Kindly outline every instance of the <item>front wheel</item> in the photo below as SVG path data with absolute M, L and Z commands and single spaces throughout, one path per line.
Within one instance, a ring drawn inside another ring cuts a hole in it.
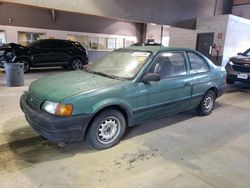
M 199 115 L 204 116 L 208 115 L 213 111 L 215 102 L 215 95 L 214 91 L 210 90 L 204 95 L 204 96 L 199 105 L 196 109 L 196 111 Z
M 73 59 L 71 63 L 71 69 L 75 70 L 79 70 L 83 69 L 83 66 L 84 64 L 82 60 L 78 58 L 74 59 Z
M 109 148 L 119 143 L 119 142 L 123 135 L 125 131 L 126 126 L 126 122 L 124 117 L 123 114 L 118 111 L 114 110 L 105 110 L 96 116 L 93 121 L 90 125 L 90 127 L 87 133 L 87 141 L 96 149 L 100 150 Z

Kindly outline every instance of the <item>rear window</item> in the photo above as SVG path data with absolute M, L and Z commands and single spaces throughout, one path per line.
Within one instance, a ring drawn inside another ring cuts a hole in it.
M 196 54 L 192 52 L 189 52 L 187 53 L 189 58 L 191 71 L 191 74 L 201 73 L 208 72 L 209 70 L 208 64 L 207 63 L 203 58 Z

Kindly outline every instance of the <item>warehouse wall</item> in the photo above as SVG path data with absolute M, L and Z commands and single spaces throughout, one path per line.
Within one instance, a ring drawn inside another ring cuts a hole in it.
M 45 0 L 41 1 L 33 0 L 7 0 L 8 2 L 12 2 L 37 6 L 48 8 L 81 13 L 101 16 L 120 19 L 132 20 L 140 22 L 149 23 L 155 23 L 164 25 L 192 27 L 196 26 L 189 20 L 194 20 L 198 17 L 206 17 L 213 16 L 215 12 L 216 16 L 217 15 L 230 13 L 232 0 L 177 0 L 179 1 L 173 0 L 128 0 L 102 0 L 104 1 L 96 0 L 76 0 L 72 1 L 66 0 Z M 187 20 L 188 24 L 185 24 Z
M 238 16 L 245 18 L 250 19 L 250 4 L 242 4 L 244 5 L 234 6 L 233 7 L 232 14 Z
M 169 30 L 169 46 L 172 47 L 181 47 L 195 49 L 196 47 L 197 34 L 196 30 L 183 29 L 181 28 L 170 27 Z
M 214 53 L 212 54 L 214 57 L 214 62 L 217 64 L 223 64 L 224 61 L 225 63 L 224 56 L 224 52 L 225 40 L 227 32 L 227 27 L 228 23 L 229 15 L 221 15 L 219 16 L 212 17 L 206 18 L 198 18 L 197 21 L 196 27 L 197 33 L 214 33 L 214 44 L 221 47 L 221 51 L 220 49 L 219 54 L 218 60 L 215 56 L 218 55 Z M 220 34 L 220 38 L 219 36 Z
M 34 28 L 51 29 L 56 30 L 77 31 L 81 32 L 98 33 L 112 34 L 117 35 L 121 35 L 136 36 L 141 41 L 142 24 L 138 23 L 119 21 L 112 19 L 86 15 L 71 13 L 67 12 L 55 11 L 55 22 L 52 18 L 52 15 L 50 10 L 39 8 L 15 4 L 5 3 L 0 4 L 0 10 L 1 14 L 0 19 L 0 25 L 5 25 L 27 27 Z

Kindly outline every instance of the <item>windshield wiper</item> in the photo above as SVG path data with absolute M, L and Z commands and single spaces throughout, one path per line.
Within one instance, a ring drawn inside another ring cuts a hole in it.
M 84 71 L 94 74 L 100 75 L 106 77 L 114 79 L 123 80 L 129 80 L 127 78 L 123 78 L 118 76 L 113 75 L 109 75 L 102 72 L 93 71 L 89 69 L 85 68 L 84 67 Z
M 102 72 L 98 72 L 92 71 L 92 73 L 106 77 L 114 79 L 122 79 L 120 77 L 112 75 L 109 75 Z

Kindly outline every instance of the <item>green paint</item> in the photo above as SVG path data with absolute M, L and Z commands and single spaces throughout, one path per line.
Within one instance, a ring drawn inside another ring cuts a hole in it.
M 210 68 L 209 72 L 205 73 L 190 75 L 190 66 L 185 52 L 193 50 L 181 48 L 168 48 L 156 46 L 146 46 L 142 47 L 130 47 L 125 50 L 148 51 L 152 54 L 136 76 L 130 80 L 122 80 L 109 78 L 84 71 L 74 71 L 60 74 L 35 81 L 31 85 L 29 89 L 29 96 L 38 100 L 36 108 L 39 109 L 43 101 L 46 100 L 63 103 L 64 104 L 73 104 L 74 108 L 73 115 L 84 114 L 94 114 L 106 107 L 116 105 L 124 109 L 131 118 L 131 125 L 145 121 L 149 119 L 156 118 L 172 114 L 192 108 L 196 107 L 199 103 L 206 91 L 211 88 L 218 88 L 225 84 L 225 69 L 214 65 L 209 60 L 208 63 Z M 141 78 L 145 73 L 148 68 L 154 61 L 155 56 L 160 53 L 166 51 L 177 51 L 184 52 L 185 61 L 187 68 L 187 75 L 178 77 L 175 77 L 146 84 L 140 81 Z M 200 54 L 204 58 L 206 58 Z

